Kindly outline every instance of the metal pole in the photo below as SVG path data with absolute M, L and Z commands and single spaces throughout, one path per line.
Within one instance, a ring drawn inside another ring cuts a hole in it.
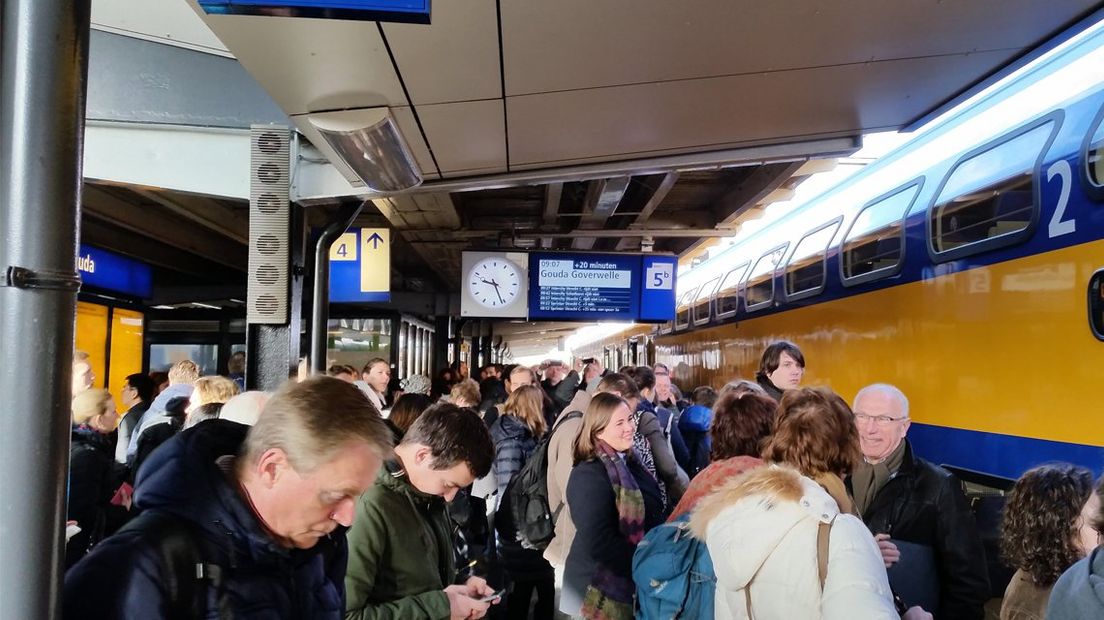
M 3 427 L 14 432 L 0 433 L 0 450 L 5 464 L 0 473 L 0 618 L 52 618 L 60 615 L 59 594 L 71 410 L 70 386 L 76 294 L 79 284 L 76 267 L 90 11 L 90 0 L 3 0 L 0 21 L 0 350 L 13 359 L 0 373 L 0 391 L 5 401 L 0 413 Z
M 316 242 L 314 268 L 314 282 L 312 304 L 312 317 L 310 360 L 312 374 L 322 374 L 326 371 L 329 294 L 329 250 L 334 241 L 346 231 L 362 210 L 366 202 L 353 205 L 346 205 L 341 207 L 331 222 L 323 231 Z

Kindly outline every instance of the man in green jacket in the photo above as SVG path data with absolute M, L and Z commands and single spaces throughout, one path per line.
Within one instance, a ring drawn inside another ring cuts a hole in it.
M 482 618 L 494 600 L 482 600 L 495 593 L 481 577 L 470 577 L 464 584 L 456 584 L 457 570 L 455 563 L 452 526 L 446 504 L 461 489 L 489 472 L 494 456 L 494 445 L 486 427 L 475 411 L 441 403 L 426 410 L 411 427 L 395 449 L 395 459 L 384 464 L 375 485 L 359 499 L 355 521 L 348 533 L 349 557 L 346 575 L 346 620 Z

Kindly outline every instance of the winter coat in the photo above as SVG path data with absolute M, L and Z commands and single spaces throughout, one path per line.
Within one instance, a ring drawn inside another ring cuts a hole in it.
M 127 450 L 128 464 L 131 463 L 137 450 L 139 438 L 149 427 L 166 421 L 165 415 L 169 402 L 177 397 L 190 398 L 193 388 L 192 384 L 174 384 L 169 386 L 158 395 L 150 405 L 137 428 L 132 430 Z
M 506 488 L 510 481 L 522 468 L 532 454 L 537 444 L 526 424 L 518 416 L 504 415 L 498 418 L 490 430 L 496 449 L 492 468 L 497 485 L 495 526 L 498 537 L 498 548 L 503 566 L 513 578 L 524 577 L 552 576 L 553 572 L 551 565 L 544 559 L 541 550 L 524 549 L 516 538 L 516 527 L 508 506 L 503 505 Z
M 679 427 L 677 413 L 672 409 L 656 406 L 655 413 L 662 429 L 666 429 L 664 433 L 672 450 L 676 463 L 686 472 L 690 472 L 690 452 Z M 668 424 L 670 429 L 669 435 L 667 432 Z
M 348 533 L 349 557 L 345 583 L 347 599 L 345 618 L 350 619 L 411 619 L 444 620 L 450 618 L 450 607 L 444 588 L 453 584 L 456 576 L 452 526 L 443 497 L 424 494 L 413 487 L 398 461 L 386 463 L 375 483 L 358 501 L 355 520 Z
M 855 620 L 898 620 L 881 555 L 874 540 L 861 521 L 850 514 L 840 514 L 837 503 L 821 486 L 791 468 L 777 465 L 757 468 L 733 479 L 699 502 L 690 519 L 693 534 L 706 542 L 717 577 L 715 612 L 717 618 L 747 619 L 745 589 L 750 587 L 752 615 L 757 620 Z M 818 575 L 817 534 L 821 522 L 831 522 L 827 574 L 822 593 Z
M 233 457 L 239 452 L 249 427 L 217 418 L 176 435 L 150 457 L 150 467 L 144 469 L 134 496 L 134 504 L 145 512 L 132 523 L 103 542 L 66 574 L 63 598 L 64 618 L 144 619 L 169 616 L 170 596 L 160 544 L 151 539 L 150 529 L 159 517 L 168 516 L 191 523 L 196 532 L 201 560 L 222 568 L 222 591 L 234 618 L 340 618 L 344 609 L 343 580 L 346 560 L 345 537 L 340 528 L 310 549 L 288 549 L 278 544 L 263 526 L 232 478 Z M 207 618 L 218 618 L 219 589 L 206 585 Z
M 87 426 L 73 426 L 71 436 L 68 492 L 67 519 L 77 521 L 81 531 L 72 537 L 66 546 L 65 567 L 71 567 L 86 554 L 89 548 L 99 542 L 103 535 L 108 507 L 114 491 L 118 487 L 113 474 L 113 452 L 110 437 Z
M 1053 587 L 1047 609 L 1047 618 L 1051 620 L 1097 620 L 1104 617 L 1104 547 L 1098 546 L 1089 556 L 1077 562 L 1063 573 Z
M 614 491 L 604 465 L 596 458 L 578 464 L 571 472 L 567 490 L 567 500 L 572 509 L 576 532 L 566 559 L 559 611 L 571 615 L 578 615 L 587 587 L 591 582 L 599 562 L 611 570 L 627 577 L 631 576 L 633 555 L 636 548 L 619 532 L 619 520 Z M 643 497 L 645 510 L 644 528 L 645 532 L 665 521 L 666 512 L 657 481 L 635 458 L 629 457 L 626 462 L 639 486 Z
M 145 414 L 149 409 L 152 404 L 148 401 L 142 401 L 132 407 L 125 413 L 120 422 L 118 428 L 118 439 L 115 454 L 115 458 L 118 463 L 125 465 L 127 462 L 127 451 L 129 447 L 131 435 L 138 429 Z
M 580 377 L 577 371 L 571 370 L 560 382 L 554 385 L 550 382 L 546 380 L 541 382 L 541 386 L 554 403 L 554 410 L 558 413 L 563 411 L 574 397 L 580 383 Z
M 764 373 L 757 373 L 756 378 L 757 383 L 764 389 L 768 396 L 777 401 L 781 400 L 784 390 L 777 387 Z
M 668 443 L 664 430 L 655 414 L 649 411 L 645 411 L 641 414 L 636 433 L 643 436 L 647 441 L 656 470 L 656 476 L 665 486 L 670 507 L 674 505 L 680 500 L 686 489 L 686 481 L 680 477 L 677 464 L 671 447 Z
M 549 507 L 553 515 L 557 515 L 555 526 L 555 536 L 545 551 L 544 556 L 552 565 L 563 566 L 575 535 L 575 528 L 566 499 L 566 492 L 569 479 L 574 463 L 574 444 L 582 429 L 582 417 L 571 419 L 558 420 L 549 442 L 547 457 L 547 487 Z M 579 391 L 561 415 L 563 419 L 574 411 L 585 412 L 592 395 Z
M 1047 607 L 1053 585 L 1045 587 L 1037 585 L 1029 573 L 1022 570 L 1017 570 L 1011 579 L 1004 593 L 1000 610 L 1000 620 L 1047 620 Z
M 949 472 L 914 455 L 907 438 L 902 464 L 897 473 L 880 489 L 863 515 L 863 519 L 872 534 L 888 533 L 892 538 L 932 547 L 941 579 L 938 611 L 932 610 L 936 617 L 967 620 L 984 618 L 984 607 L 990 592 L 987 566 L 983 547 L 974 518 L 957 478 Z M 849 478 L 847 491 L 851 492 Z

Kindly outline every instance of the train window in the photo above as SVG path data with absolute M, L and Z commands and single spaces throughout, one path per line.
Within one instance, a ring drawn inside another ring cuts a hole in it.
M 852 223 L 841 244 L 841 277 L 845 285 L 852 285 L 888 276 L 898 272 L 902 263 L 905 219 L 922 186 L 922 178 L 873 200 L 862 208 Z
M 1050 117 L 968 154 L 952 167 L 929 211 L 929 232 L 930 248 L 936 260 L 949 260 L 1021 241 L 1029 234 L 1037 213 L 1036 171 L 1054 135 L 1057 123 L 1054 117 Z
M 683 295 L 680 299 L 676 309 L 675 329 L 683 329 L 689 327 L 690 321 L 691 305 L 699 288 L 694 287 Z
M 758 259 L 751 271 L 745 289 L 745 309 L 750 312 L 769 306 L 774 300 L 774 277 L 776 269 L 788 244 L 785 244 L 769 251 Z
M 1093 274 L 1090 280 L 1088 291 L 1088 302 L 1090 326 L 1095 336 L 1100 340 L 1104 340 L 1104 268 Z
M 737 311 L 739 296 L 739 286 L 750 264 L 749 261 L 741 264 L 727 273 L 720 284 L 716 299 L 715 310 L 717 318 L 722 318 L 733 315 Z
M 692 312 L 692 320 L 694 325 L 701 325 L 707 323 L 710 317 L 710 302 L 717 289 L 720 282 L 720 276 L 719 276 L 708 281 L 702 286 L 697 295 L 694 304 Z
M 1104 201 L 1104 107 L 1098 113 L 1085 140 L 1082 157 L 1084 164 L 1082 169 L 1084 185 L 1088 193 L 1097 201 Z
M 815 295 L 824 289 L 826 277 L 825 256 L 828 247 L 834 237 L 843 218 L 838 218 L 812 230 L 799 240 L 788 263 L 785 278 L 785 294 L 788 301 Z

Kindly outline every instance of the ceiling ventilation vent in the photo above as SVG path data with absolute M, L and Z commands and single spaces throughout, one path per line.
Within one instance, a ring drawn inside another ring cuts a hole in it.
M 289 251 L 288 244 L 290 219 L 289 186 L 290 167 L 289 146 L 290 132 L 285 126 L 257 125 L 251 128 L 250 197 L 247 320 L 255 324 L 284 324 L 288 322 Z

